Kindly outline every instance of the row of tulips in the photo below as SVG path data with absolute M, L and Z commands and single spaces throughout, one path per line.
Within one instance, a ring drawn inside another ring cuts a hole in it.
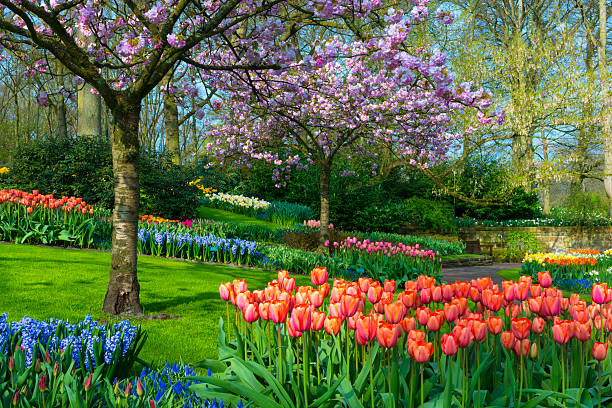
M 372 241 L 368 239 L 360 240 L 356 237 L 349 237 L 340 242 L 325 242 L 325 246 L 330 248 L 331 257 L 346 267 L 360 271 L 376 280 L 391 279 L 401 281 L 415 279 L 418 275 L 423 274 L 434 276 L 440 276 L 441 270 L 441 261 L 437 253 L 431 250 L 419 248 L 418 244 L 411 246 L 401 243 L 395 243 L 384 241 Z
M 534 254 L 530 253 L 526 254 L 522 263 L 522 273 L 531 276 L 535 278 L 539 272 L 548 271 L 559 286 L 563 288 L 570 288 L 575 289 L 580 286 L 590 291 L 591 285 L 581 285 L 572 287 L 566 283 L 578 280 L 587 280 L 591 282 L 603 282 L 612 284 L 612 277 L 609 272 L 612 271 L 612 255 L 602 254 L 598 251 L 588 250 L 574 250 L 569 252 L 557 253 L 545 253 L 539 252 Z
M 69 244 L 87 248 L 95 247 L 103 238 L 110 235 L 110 212 L 93 208 L 80 198 L 70 197 L 54 198 L 52 194 L 44 195 L 35 190 L 30 193 L 24 191 L 11 189 L 12 190 L 0 190 L 0 240 L 22 243 L 26 242 L 31 243 L 54 244 L 58 243 Z
M 378 282 L 366 277 L 352 283 L 336 279 L 329 285 L 325 268 L 315 268 L 311 274 L 313 286 L 296 286 L 296 280 L 283 271 L 263 289 L 250 291 L 244 279 L 219 285 L 220 297 L 227 302 L 226 322 L 233 321 L 233 331 L 220 320 L 219 360 L 209 365 L 225 372 L 225 378 L 202 379 L 208 386 L 194 387 L 200 396 L 222 396 L 229 402 L 243 394 L 258 406 L 277 407 L 351 406 L 456 407 L 600 407 L 612 404 L 611 363 L 607 342 L 612 328 L 612 289 L 603 284 L 593 285 L 592 304 L 588 304 L 575 295 L 565 299 L 561 291 L 551 286 L 552 276 L 541 271 L 535 284 L 530 276 L 522 276 L 518 282 L 504 281 L 500 288 L 487 277 L 464 282 L 438 284 L 435 278 L 422 275 L 404 284 L 404 290 L 398 290 L 394 281 Z

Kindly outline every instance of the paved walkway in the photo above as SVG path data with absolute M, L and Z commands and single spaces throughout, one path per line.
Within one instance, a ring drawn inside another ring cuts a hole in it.
M 461 281 L 468 281 L 481 277 L 490 276 L 494 283 L 500 284 L 503 279 L 495 272 L 502 270 L 522 267 L 520 263 L 495 263 L 490 265 L 480 266 L 457 267 L 453 268 L 444 268 L 442 271 L 442 278 L 446 281 L 450 282 Z

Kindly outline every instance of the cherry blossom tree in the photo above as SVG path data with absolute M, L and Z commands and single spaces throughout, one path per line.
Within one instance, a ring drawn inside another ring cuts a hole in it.
M 275 166 L 273 173 L 279 188 L 289 179 L 291 171 L 314 165 L 320 169 L 320 198 L 321 244 L 328 239 L 330 178 L 334 161 L 341 156 L 348 158 L 358 155 L 366 155 L 376 159 L 383 151 L 411 165 L 426 168 L 440 162 L 461 133 L 451 132 L 450 122 L 453 114 L 468 108 L 474 108 L 477 124 L 504 119 L 501 111 L 490 111 L 491 94 L 481 89 L 475 91 L 468 82 L 453 87 L 444 52 L 426 47 L 410 46 L 411 30 L 426 19 L 429 13 L 425 1 L 418 3 L 406 16 L 402 11 L 390 9 L 384 17 L 385 27 L 353 42 L 336 37 L 319 46 L 313 45 L 312 50 L 304 59 L 286 69 L 262 72 L 245 82 L 229 76 L 217 86 L 228 97 L 224 108 L 219 108 L 219 121 L 206 135 L 208 140 L 207 151 L 216 153 L 220 165 L 230 160 L 241 165 L 248 165 L 251 160 L 262 160 Z M 435 14 L 440 24 L 452 23 L 452 15 L 438 9 Z
M 223 1 L 175 0 L 0 0 L 0 41 L 2 57 L 21 56 L 27 60 L 30 55 L 43 54 L 43 58 L 29 61 L 30 67 L 42 76 L 47 72 L 48 56 L 53 57 L 75 76 L 75 84 L 82 80 L 101 96 L 112 115 L 113 126 L 112 141 L 115 200 L 112 241 L 113 249 L 108 287 L 103 306 L 104 312 L 115 314 L 141 314 L 136 253 L 139 191 L 138 174 L 139 141 L 138 133 L 142 101 L 174 68 L 181 64 L 197 68 L 198 73 L 207 73 L 212 87 L 218 86 L 214 73 L 223 73 L 248 80 L 255 73 L 270 69 L 279 69 L 292 62 L 294 55 L 290 39 L 302 25 L 314 25 L 323 20 L 339 19 L 350 14 L 367 15 L 373 6 L 372 1 L 328 0 L 300 0 L 293 2 L 282 0 L 227 0 Z

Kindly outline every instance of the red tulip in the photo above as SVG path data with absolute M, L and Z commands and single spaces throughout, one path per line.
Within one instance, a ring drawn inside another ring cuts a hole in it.
M 541 334 L 544 330 L 545 326 L 545 322 L 543 318 L 539 317 L 535 317 L 532 322 L 532 331 L 536 334 Z
M 137 381 L 137 385 L 136 388 L 137 390 L 137 394 L 140 398 L 144 393 L 144 391 L 141 380 L 139 378 Z
M 303 333 L 296 328 L 295 325 L 293 318 L 287 324 L 286 326 L 288 335 L 293 338 L 297 338 L 302 337 Z
M 337 335 L 340 329 L 342 320 L 338 317 L 326 317 L 324 321 L 324 327 L 326 331 L 329 335 Z
M 393 302 L 395 303 L 385 304 L 384 307 L 384 311 L 385 317 L 388 323 L 396 324 L 400 322 L 406 314 L 406 310 L 404 304 L 400 302 Z
M 468 299 L 463 297 L 459 298 L 455 298 L 453 301 L 458 307 L 460 316 L 461 315 L 465 315 L 468 309 Z
M 383 288 L 380 286 L 370 286 L 367 292 L 367 297 L 369 302 L 373 304 L 378 303 L 381 299 L 383 292 Z
M 458 350 L 458 342 L 455 337 L 453 333 L 449 334 L 444 333 L 441 338 L 441 346 L 442 352 L 446 355 L 453 355 L 457 354 Z
M 360 337 L 368 342 L 377 336 L 376 334 L 378 322 L 376 318 L 372 315 L 366 315 L 362 316 L 356 320 L 356 331 Z
M 551 286 L 552 284 L 552 278 L 549 272 L 548 271 L 544 271 L 542 272 L 538 272 L 538 281 L 542 288 L 547 288 Z
M 593 285 L 592 290 L 592 299 L 594 303 L 601 304 L 605 303 L 606 297 L 606 293 L 608 288 L 606 283 L 597 283 Z
M 442 296 L 444 300 L 448 302 L 449 301 L 455 296 L 455 289 L 453 285 L 451 284 L 443 284 L 441 288 L 442 288 Z
M 529 295 L 529 293 L 530 283 L 528 283 L 524 281 L 520 282 L 519 282 L 514 285 L 514 298 L 522 301 L 527 299 Z
M 433 353 L 433 344 L 428 342 L 422 341 L 416 341 L 412 347 L 412 353 L 413 357 L 417 362 L 422 363 L 426 362 L 430 358 Z
M 495 335 L 501 333 L 503 326 L 503 321 L 501 317 L 497 316 L 490 316 L 487 321 L 488 328 L 491 333 Z
M 557 316 L 560 312 L 561 308 L 561 304 L 560 299 L 556 296 L 543 296 L 542 303 L 540 311 L 540 315 L 545 316 L 543 317 L 550 316 Z
M 606 343 L 595 342 L 593 345 L 592 350 L 592 354 L 595 359 L 599 361 L 603 361 L 606 358 L 607 354 L 607 349 L 608 347 Z
M 403 292 L 401 296 L 401 300 L 407 308 L 411 308 L 416 305 L 416 294 L 417 296 L 416 290 L 412 289 L 407 289 L 407 290 Z
M 432 298 L 433 301 L 438 303 L 442 302 L 443 299 L 442 290 L 441 286 L 435 286 L 431 288 Z
M 17 389 L 14 394 L 12 401 L 13 406 L 17 406 L 19 402 L 20 398 L 20 391 L 21 390 Z
M 532 297 L 540 297 L 542 294 L 542 288 L 541 286 L 536 284 L 532 284 L 530 287 L 530 293 Z
M 578 322 L 583 323 L 587 322 L 589 319 L 589 315 L 585 301 L 580 301 L 570 306 L 569 311 L 570 309 L 570 316 Z
M 428 304 L 431 302 L 432 298 L 432 292 L 430 288 L 423 288 L 425 289 L 421 289 L 419 294 L 420 296 L 420 300 L 422 304 Z
M 46 376 L 41 374 L 39 380 L 38 387 L 40 392 L 44 392 L 46 389 Z
M 86 391 L 88 391 L 91 387 L 92 379 L 93 375 L 91 372 L 85 380 L 84 385 L 85 392 Z
M 385 322 L 380 322 L 376 334 L 379 343 L 382 347 L 389 348 L 393 347 L 396 343 L 398 339 L 399 335 L 398 325 L 393 324 Z
M 536 314 L 540 312 L 542 303 L 542 298 L 540 297 L 533 297 L 528 299 L 528 303 L 529 309 L 531 312 Z
M 469 294 L 469 298 L 474 302 L 480 302 L 482 297 L 481 294 L 481 292 L 475 287 L 470 287 Z
M 474 338 L 470 328 L 466 326 L 459 325 L 454 328 L 452 333 L 455 335 L 457 342 L 458 340 L 459 347 L 464 348 L 469 347 L 472 343 Z
M 354 330 L 356 330 L 356 321 L 363 316 L 363 313 L 359 311 L 358 311 L 352 316 L 348 317 L 348 321 L 349 329 Z
M 510 281 L 510 283 L 505 283 L 509 281 L 503 281 L 504 285 L 503 287 L 503 291 L 504 299 L 508 302 L 512 302 L 515 298 L 515 290 L 514 288 L 516 284 Z
M 531 321 L 526 318 L 515 318 L 511 320 L 511 326 L 512 332 L 517 339 L 523 339 L 528 337 L 530 332 L 531 325 Z
M 500 310 L 502 306 L 503 298 L 503 293 L 499 292 L 495 292 L 491 294 L 488 307 L 491 311 L 496 312 Z
M 321 285 L 327 281 L 328 277 L 328 272 L 326 268 L 324 267 L 315 267 L 311 272 L 311 280 L 313 284 L 313 285 L 318 286 L 316 285 Z
M 284 323 L 286 320 L 288 312 L 288 307 L 286 303 L 282 301 L 277 301 L 275 300 L 270 302 L 269 311 L 269 315 L 270 319 L 275 323 Z
M 501 333 L 500 342 L 503 347 L 508 350 L 512 349 L 516 340 L 516 339 L 513 333 L 509 331 L 505 331 Z
M 319 290 L 322 292 L 323 298 L 326 298 L 328 295 L 330 291 L 330 287 L 329 283 L 325 282 L 324 284 L 320 285 Z
M 324 302 L 324 298 L 322 292 L 318 290 L 314 290 L 310 293 L 309 298 L 310 302 L 313 307 L 316 308 L 320 307 Z

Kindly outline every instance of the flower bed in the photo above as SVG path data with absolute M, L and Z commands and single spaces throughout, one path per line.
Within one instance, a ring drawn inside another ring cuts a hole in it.
M 603 284 L 594 285 L 592 292 L 593 304 L 588 305 L 575 294 L 568 299 L 552 285 L 552 276 L 540 272 L 538 285 L 528 276 L 522 276 L 518 282 L 504 281 L 500 288 L 488 278 L 438 285 L 434 277 L 420 276 L 398 291 L 394 281 L 379 282 L 364 277 L 353 283 L 335 279 L 330 289 L 325 268 L 315 268 L 311 275 L 313 286 L 296 287 L 295 280 L 283 270 L 267 287 L 250 291 L 243 279 L 219 285 L 220 297 L 227 302 L 227 317 L 220 321 L 219 345 L 220 361 L 208 362 L 212 366 L 225 368 L 225 378 L 196 378 L 207 384 L 192 387 L 200 397 L 223 396 L 225 401 L 244 396 L 259 406 L 289 407 L 299 405 L 369 407 L 395 406 L 468 407 L 494 406 L 499 407 L 608 406 L 612 400 L 611 375 L 607 339 L 612 329 L 612 289 Z
M 43 407 L 91 407 L 134 408 L 223 407 L 223 402 L 218 399 L 207 401 L 196 396 L 189 388 L 201 383 L 185 377 L 197 375 L 193 368 L 181 363 L 168 363 L 160 369 L 144 368 L 139 377 L 130 376 L 133 365 L 146 337 L 139 327 L 131 326 L 127 320 L 114 325 L 99 325 L 89 316 L 74 325 L 60 320 L 38 321 L 25 317 L 21 321 L 8 323 L 5 314 L 0 317 L 0 406 L 20 408 Z
M 549 271 L 555 282 L 559 287 L 565 288 L 589 290 L 594 282 L 604 282 L 612 284 L 612 255 L 595 250 L 587 249 L 576 249 L 568 252 L 548 253 L 527 253 L 524 258 L 522 264 L 522 273 L 529 275 L 535 278 L 539 272 L 545 271 Z

